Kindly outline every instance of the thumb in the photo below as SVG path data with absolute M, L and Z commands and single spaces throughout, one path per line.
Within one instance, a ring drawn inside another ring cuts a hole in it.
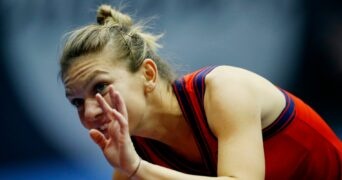
M 105 136 L 100 132 L 99 131 L 95 129 L 91 129 L 89 132 L 90 136 L 95 143 L 103 150 L 104 150 L 105 146 L 106 148 L 107 142 Z

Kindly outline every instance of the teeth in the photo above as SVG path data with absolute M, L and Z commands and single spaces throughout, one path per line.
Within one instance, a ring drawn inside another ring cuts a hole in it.
M 103 125 L 98 128 L 102 131 L 105 131 L 103 130 L 107 129 L 108 125 L 106 124 Z

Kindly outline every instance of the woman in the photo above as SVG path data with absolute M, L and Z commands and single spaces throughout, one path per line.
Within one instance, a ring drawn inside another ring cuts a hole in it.
M 317 113 L 299 99 L 252 72 L 238 68 L 227 66 L 210 66 L 176 79 L 167 64 L 155 52 L 161 46 L 156 42 L 160 37 L 144 32 L 141 24 L 134 24 L 129 16 L 114 9 L 107 5 L 103 5 L 98 8 L 97 25 L 89 25 L 74 31 L 68 36 L 60 62 L 61 74 L 65 87 L 67 97 L 77 109 L 81 122 L 89 131 L 91 138 L 99 145 L 108 161 L 115 169 L 114 179 L 276 179 L 341 179 L 342 155 L 342 147 L 339 139 Z

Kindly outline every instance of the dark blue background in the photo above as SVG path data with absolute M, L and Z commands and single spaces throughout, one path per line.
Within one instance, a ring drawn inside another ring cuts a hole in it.
M 204 0 L 176 1 L 159 1 L 143 0 L 138 2 L 129 1 L 127 10 L 134 13 L 138 17 L 160 16 L 155 22 L 155 28 L 157 32 L 166 32 L 164 43 L 166 47 L 162 52 L 172 60 L 177 68 L 181 64 L 180 72 L 195 69 L 213 62 L 220 64 L 226 63 L 247 68 L 265 76 L 277 84 L 299 96 L 318 111 L 339 136 L 342 137 L 342 95 L 342 0 L 281 1 L 276 3 L 272 1 L 264 1 L 260 3 L 253 1 L 208 1 Z M 2 0 L 0 10 L 0 82 L 1 108 L 0 153 L 0 179 L 105 179 L 110 178 L 111 170 L 109 166 L 101 171 L 87 164 L 83 166 L 81 161 L 75 160 L 72 153 L 85 151 L 75 142 L 74 152 L 64 151 L 62 142 L 46 135 L 36 119 L 44 118 L 32 113 L 30 109 L 36 107 L 45 110 L 37 103 L 23 100 L 23 91 L 18 89 L 19 80 L 30 82 L 21 71 L 13 72 L 13 61 L 23 57 L 30 63 L 32 57 L 21 54 L 20 48 L 31 48 L 30 51 L 38 55 L 45 53 L 38 60 L 43 62 L 45 57 L 51 56 L 57 67 L 59 41 L 41 41 L 49 36 L 42 36 L 38 33 L 25 35 L 31 42 L 24 41 L 14 42 L 12 41 L 29 26 L 39 28 L 39 32 L 45 29 L 52 39 L 60 39 L 64 33 L 80 25 L 95 21 L 95 9 L 101 2 L 97 1 L 57 0 L 53 1 L 35 0 L 30 1 Z M 269 27 L 283 27 L 274 30 L 272 38 L 281 38 L 285 35 L 291 34 L 290 38 L 281 41 L 261 40 L 255 37 L 253 28 L 267 31 Z M 274 69 L 266 68 L 270 64 L 261 60 L 276 51 L 275 57 L 285 57 Z M 34 49 L 35 41 L 55 43 L 57 48 L 51 51 L 38 48 Z M 255 47 L 264 46 L 275 46 L 287 48 L 260 52 L 256 52 Z M 262 15 L 263 8 L 277 16 L 256 18 L 252 15 Z M 56 81 L 56 89 L 61 89 L 61 84 L 57 81 L 57 72 L 55 78 L 47 81 L 52 82 Z M 42 64 L 38 69 L 49 71 L 49 67 Z M 57 31 L 49 34 L 50 26 L 57 27 Z M 227 54 L 235 45 L 239 47 L 236 51 Z M 251 23 L 239 23 L 244 20 L 251 18 Z M 208 31 L 215 39 L 206 38 Z M 250 41 L 251 46 L 239 45 Z M 275 26 L 269 26 L 268 22 L 276 22 Z M 25 64 L 14 64 L 22 69 Z M 61 110 L 55 109 L 56 113 L 66 113 Z M 106 166 L 103 158 L 99 164 Z M 117 5 L 117 1 L 108 1 L 112 4 Z M 237 36 L 229 37 L 230 31 Z M 214 23 L 210 18 L 218 18 Z M 32 97 L 39 100 L 42 96 Z M 61 100 L 65 97 L 58 95 Z M 223 36 L 226 32 L 227 40 Z M 227 56 L 229 60 L 223 61 Z M 24 46 L 13 46 L 20 44 Z M 64 133 L 61 128 L 60 133 Z M 225 12 L 230 10 L 234 12 Z

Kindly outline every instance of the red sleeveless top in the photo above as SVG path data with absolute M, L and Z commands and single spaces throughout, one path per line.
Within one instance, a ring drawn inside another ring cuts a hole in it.
M 341 142 L 331 130 L 317 114 L 301 101 L 292 95 L 282 90 L 286 99 L 286 106 L 277 119 L 269 126 L 263 130 L 264 147 L 266 166 L 266 179 L 295 179 L 302 178 L 319 179 L 324 177 L 324 179 L 337 179 L 341 178 L 342 147 Z M 207 74 L 213 70 L 216 66 L 209 66 L 184 76 L 173 83 L 173 89 L 185 118 L 192 130 L 202 157 L 202 163 L 196 164 L 183 158 L 166 145 L 154 140 L 140 137 L 132 136 L 132 140 L 137 152 L 143 159 L 152 163 L 182 172 L 190 174 L 209 176 L 217 176 L 218 143 L 216 138 L 210 130 L 205 113 L 204 108 L 205 78 Z M 309 155 L 311 151 L 310 150 L 317 146 L 323 146 L 319 148 L 322 154 L 316 154 L 317 158 L 313 158 Z M 309 118 L 312 124 L 308 127 L 304 127 L 307 123 Z M 300 107 L 306 109 L 305 112 L 296 110 Z M 325 157 L 329 158 L 333 162 L 327 162 Z M 303 138 L 301 133 L 310 135 Z M 309 170 L 304 172 L 307 166 Z M 319 139 L 319 143 L 314 143 Z M 299 121 L 295 123 L 292 121 Z M 323 133 L 316 133 L 318 131 Z

